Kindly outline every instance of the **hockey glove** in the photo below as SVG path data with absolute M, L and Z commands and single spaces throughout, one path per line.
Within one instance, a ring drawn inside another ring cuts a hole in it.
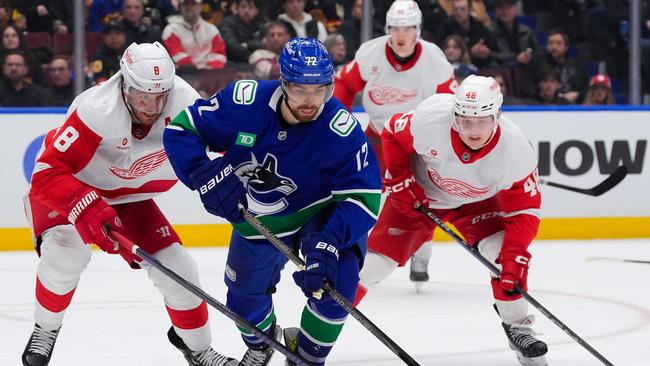
M 427 198 L 421 186 L 417 182 L 414 176 L 411 174 L 405 178 L 395 179 L 384 179 L 383 182 L 384 186 L 393 205 L 400 207 L 400 210 L 405 214 L 419 217 L 421 215 L 415 212 L 414 206 L 416 201 L 421 203 L 426 207 Z
M 525 282 L 527 274 L 529 261 L 531 257 L 527 251 L 523 250 L 501 252 L 495 262 L 502 265 L 500 280 L 499 284 L 502 289 L 510 292 L 514 291 L 515 286 Z
M 104 251 L 111 254 L 115 254 L 119 252 L 119 245 L 108 236 L 108 231 L 114 230 L 120 232 L 123 228 L 121 221 L 117 215 L 116 211 L 105 202 L 99 195 L 97 191 L 89 189 L 90 190 L 83 190 L 75 195 L 67 209 L 68 213 L 68 220 L 73 224 L 80 235 L 84 243 L 89 244 L 94 243 Z
M 314 293 L 322 289 L 325 282 L 333 286 L 336 282 L 338 261 L 339 254 L 336 241 L 329 233 L 322 232 L 307 235 L 301 240 L 302 251 L 305 257 L 305 263 L 306 267 L 304 271 L 298 271 L 293 273 L 294 282 L 300 287 L 307 297 L 314 297 Z M 324 295 L 320 299 L 316 298 L 316 300 L 325 301 L 329 296 Z
M 246 191 L 240 179 L 234 172 L 232 165 L 224 158 L 217 158 L 202 166 L 190 175 L 190 179 L 194 189 L 198 191 L 202 202 L 206 210 L 211 214 L 222 217 L 232 223 L 240 223 L 244 220 L 238 208 L 238 202 L 247 207 Z

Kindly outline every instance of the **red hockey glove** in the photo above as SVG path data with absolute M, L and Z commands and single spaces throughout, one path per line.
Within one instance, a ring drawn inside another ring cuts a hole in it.
M 114 230 L 118 231 L 122 230 L 123 226 L 114 209 L 109 206 L 99 195 L 97 191 L 93 190 L 85 190 L 76 194 L 68 207 L 68 220 L 74 224 L 84 243 L 89 244 L 94 243 L 107 253 L 115 254 L 119 252 L 119 244 L 109 238 L 107 231 Z
M 500 279 L 500 287 L 505 291 L 514 291 L 515 286 L 525 281 L 527 274 L 529 261 L 531 256 L 526 250 L 516 250 L 514 251 L 508 251 L 500 253 L 499 257 L 497 258 L 496 263 L 500 263 L 502 267 Z
M 415 202 L 418 201 L 426 207 L 426 203 L 427 199 L 421 186 L 417 182 L 412 174 L 405 178 L 397 179 L 384 179 L 383 183 L 387 193 L 389 194 L 388 199 L 392 200 L 402 208 L 404 213 L 409 213 L 415 211 Z

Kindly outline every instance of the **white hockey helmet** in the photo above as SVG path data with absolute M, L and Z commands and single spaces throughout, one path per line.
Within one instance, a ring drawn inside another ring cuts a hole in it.
M 174 64 L 165 48 L 158 42 L 136 44 L 134 41 L 125 51 L 120 61 L 120 69 L 123 77 L 124 87 L 127 92 L 132 88 L 145 93 L 158 93 L 167 92 L 172 89 L 174 83 L 175 73 L 175 68 Z
M 419 33 L 422 21 L 422 14 L 417 3 L 412 0 L 397 0 L 392 3 L 386 15 L 386 33 L 388 33 L 389 27 L 401 27 L 416 26 Z
M 456 91 L 454 99 L 453 112 L 461 116 L 476 117 L 493 116 L 494 121 L 498 122 L 499 113 L 503 100 L 503 96 L 498 83 L 493 77 L 471 75 L 464 79 Z M 457 125 L 454 117 L 454 127 L 459 130 Z

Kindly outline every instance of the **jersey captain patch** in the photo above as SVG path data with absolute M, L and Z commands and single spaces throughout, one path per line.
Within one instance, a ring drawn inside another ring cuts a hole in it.
M 338 111 L 338 112 L 330 122 L 330 129 L 340 136 L 344 137 L 348 136 L 356 125 L 357 121 L 355 117 L 352 114 L 342 109 Z

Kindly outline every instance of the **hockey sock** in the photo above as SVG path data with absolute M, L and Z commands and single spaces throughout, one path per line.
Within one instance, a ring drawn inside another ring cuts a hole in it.
M 353 306 L 357 306 L 365 296 L 367 294 L 367 290 L 364 286 L 359 283 L 356 294 L 353 304 Z

